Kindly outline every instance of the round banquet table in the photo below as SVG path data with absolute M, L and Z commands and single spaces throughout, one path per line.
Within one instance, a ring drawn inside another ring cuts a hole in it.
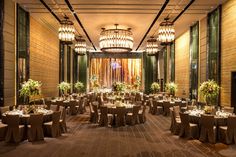
M 19 115 L 20 119 L 20 125 L 28 125 L 29 123 L 30 114 L 24 114 L 22 110 L 14 110 L 12 111 L 8 111 L 2 114 L 2 123 L 6 124 L 6 115 L 8 114 L 15 115 Z M 48 122 L 52 120 L 52 116 L 53 112 L 52 110 L 41 109 L 37 109 L 37 113 L 42 113 L 43 115 L 43 122 Z M 30 113 L 33 114 L 35 113 Z
M 118 105 L 116 105 L 112 103 L 107 103 L 103 105 L 106 106 L 108 109 L 108 113 L 112 114 L 116 114 L 116 110 L 118 106 Z M 126 113 L 131 112 L 132 112 L 132 110 L 134 105 L 132 104 L 126 104 L 122 103 L 122 105 L 119 105 L 119 108 L 120 107 L 124 106 L 126 110 Z

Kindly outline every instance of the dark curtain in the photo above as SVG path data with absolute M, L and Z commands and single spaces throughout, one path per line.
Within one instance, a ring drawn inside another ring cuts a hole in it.
M 79 78 L 78 76 L 79 79 L 78 80 L 84 84 L 84 88 L 87 89 L 87 55 L 83 55 L 85 56 L 78 56 L 78 68 L 79 76 L 78 74 Z

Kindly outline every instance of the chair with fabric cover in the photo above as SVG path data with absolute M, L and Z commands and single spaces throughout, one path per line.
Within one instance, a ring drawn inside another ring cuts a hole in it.
M 92 103 L 92 108 L 93 114 L 92 123 L 98 123 L 99 116 L 98 111 L 98 107 L 99 103 L 96 101 Z
M 157 115 L 163 114 L 163 102 L 161 101 L 157 101 Z
M 108 110 L 107 106 L 101 106 L 100 109 L 101 115 L 100 113 L 99 121 L 99 125 L 102 126 L 108 126 Z
M 138 113 L 141 107 L 142 106 L 135 106 L 137 105 L 133 106 L 132 113 L 128 113 L 126 117 L 126 120 L 127 124 L 134 125 L 139 123 L 139 118 Z
M 234 113 L 234 107 L 223 107 L 222 111 L 223 109 L 225 112 Z
M 143 105 L 141 111 L 140 109 L 138 113 L 139 119 L 140 124 L 141 123 L 145 123 L 146 119 L 145 112 L 146 108 L 145 104 L 144 107 Z
M 79 103 L 75 100 L 71 100 L 69 103 L 69 111 L 70 115 L 76 115 L 78 113 L 78 109 L 76 107 L 78 104 Z
M 90 115 L 90 120 L 88 120 L 92 123 L 94 119 L 95 114 L 91 103 L 89 103 L 89 107 Z
M 0 107 L 0 118 L 2 118 L 2 114 L 8 111 L 9 111 L 9 106 L 3 106 L 5 107 Z
M 24 139 L 25 132 L 25 128 L 24 125 L 19 125 L 20 121 L 19 115 L 8 115 L 7 113 L 6 118 L 7 130 L 5 140 L 7 142 L 11 142 L 18 143 Z
M 170 109 L 168 108 L 172 107 L 172 104 L 168 101 L 164 101 L 163 104 L 163 115 L 165 116 L 169 116 L 170 114 Z
M 46 136 L 55 137 L 57 137 L 61 136 L 60 121 L 61 111 L 55 111 L 54 113 L 53 111 L 52 117 L 52 121 L 44 123 L 44 131 Z
M 121 126 L 125 126 L 126 122 L 125 116 L 126 114 L 126 108 L 123 106 L 117 106 L 115 112 L 115 118 L 114 116 L 115 120 L 115 126 L 117 127 Z
M 193 110 L 194 108 L 195 107 L 191 105 L 187 105 L 187 110 Z
M 214 122 L 214 116 L 212 115 L 201 115 L 200 122 L 201 129 L 200 134 L 200 138 L 198 139 L 202 142 L 206 142 L 209 141 L 210 143 L 215 144 L 216 142 L 216 138 L 217 134 L 216 133 L 216 126 L 214 124 L 215 120 Z
M 179 112 L 180 114 L 180 107 L 178 106 L 173 106 L 173 110 L 175 115 L 173 115 L 177 118 L 181 117 L 180 116 Z
M 58 105 L 50 105 L 50 110 L 54 111 L 58 111 L 59 107 Z
M 44 140 L 43 125 L 43 114 L 33 114 L 31 115 L 30 116 L 29 121 L 29 125 L 27 127 L 27 131 L 28 141 L 33 142 L 31 141 L 35 141 Z
M 65 107 L 61 106 L 59 108 L 60 113 L 61 111 L 60 122 L 60 126 L 62 133 L 66 133 L 67 132 L 66 117 L 66 111 Z
M 1 121 L 0 123 L 0 141 L 5 140 L 6 133 L 7 129 L 7 125 L 2 123 Z
M 219 140 L 224 143 L 227 144 L 229 144 L 236 143 L 236 116 L 229 116 L 227 120 L 227 126 L 220 126 L 219 129 Z
M 153 101 L 153 108 L 152 106 L 153 110 L 152 108 L 152 114 L 155 115 L 157 114 L 157 100 L 153 100 L 152 103 Z
M 180 131 L 180 129 L 181 121 L 179 117 L 175 117 L 174 110 L 173 112 L 173 107 L 171 107 L 170 110 L 171 123 L 170 130 L 174 135 L 178 135 Z
M 149 104 L 148 102 L 149 106 L 149 113 L 153 114 L 153 106 L 154 108 L 153 103 L 153 99 L 149 99 Z
M 180 126 L 181 124 L 179 136 L 182 137 L 186 137 L 190 139 L 190 138 L 197 139 L 199 138 L 199 129 L 197 124 L 190 123 L 189 116 L 187 113 L 181 113 L 180 111 L 179 115 L 180 115 L 181 122 Z

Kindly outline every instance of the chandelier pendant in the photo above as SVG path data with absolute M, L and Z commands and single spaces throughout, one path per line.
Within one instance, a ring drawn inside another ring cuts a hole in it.
M 100 45 L 101 51 L 105 52 L 118 53 L 123 53 L 132 51 L 133 45 L 133 40 L 132 33 L 130 28 L 126 29 L 118 29 L 118 24 L 115 24 L 115 29 L 108 29 L 102 28 L 102 31 L 100 35 L 99 43 Z
M 75 29 L 73 25 L 73 22 L 69 20 L 70 19 L 66 16 L 64 17 L 65 19 L 60 22 L 61 25 L 58 31 L 59 33 L 59 40 L 63 42 L 64 43 L 68 44 L 72 44 L 72 42 L 75 38 Z
M 156 39 L 152 36 L 153 37 L 149 37 L 151 38 L 147 40 L 146 51 L 149 56 L 151 56 L 155 55 L 160 51 L 158 47 L 158 43 L 157 39 Z
M 77 52 L 77 54 L 81 56 L 85 55 L 87 51 L 86 46 L 86 40 L 81 37 L 83 36 L 78 36 L 80 37 L 75 39 L 76 41 L 75 48 L 75 52 Z
M 175 38 L 175 31 L 173 22 L 169 21 L 169 18 L 168 17 L 163 20 L 166 20 L 161 23 L 160 22 L 160 26 L 158 32 L 158 38 L 162 45 L 163 44 L 168 44 L 172 43 Z

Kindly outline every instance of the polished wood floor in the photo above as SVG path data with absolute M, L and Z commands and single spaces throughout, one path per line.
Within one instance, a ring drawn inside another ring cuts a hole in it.
M 147 113 L 147 123 L 134 126 L 128 126 L 117 128 L 100 127 L 94 124 L 88 123 L 89 115 L 87 112 L 86 114 L 68 117 L 68 122 L 69 132 L 66 134 L 59 138 L 47 138 L 42 142 L 38 142 L 32 143 L 25 141 L 17 145 L 6 144 L 5 142 L 0 142 L 0 157 L 14 157 L 12 156 L 21 157 L 220 157 L 225 156 L 232 157 L 236 157 L 236 146 L 234 145 L 229 146 L 219 143 L 215 145 L 201 143 L 197 140 L 191 140 L 181 139 L 177 136 L 172 135 L 169 130 L 170 118 L 161 116 L 154 116 Z

